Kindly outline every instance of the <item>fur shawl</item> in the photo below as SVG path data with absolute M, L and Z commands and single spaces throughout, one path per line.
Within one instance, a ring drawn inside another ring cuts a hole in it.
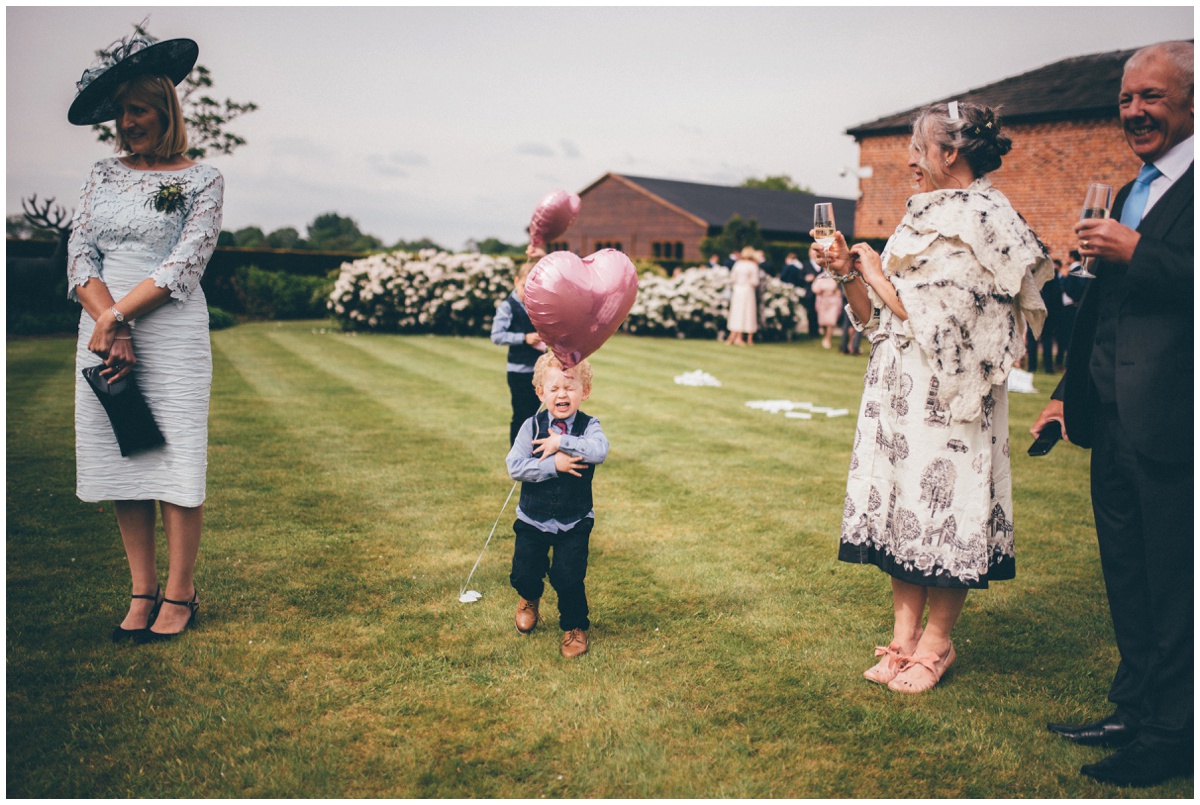
M 1024 356 L 1026 325 L 1039 336 L 1047 313 L 1038 291 L 1054 272 L 1045 246 L 1019 214 L 986 177 L 981 177 L 964 190 L 938 190 L 910 197 L 906 215 L 884 249 L 883 266 L 909 316 L 908 322 L 915 341 L 929 360 L 939 381 L 938 395 L 956 421 L 973 421 L 981 415 L 983 399 L 995 384 L 1004 384 L 1011 369 Z

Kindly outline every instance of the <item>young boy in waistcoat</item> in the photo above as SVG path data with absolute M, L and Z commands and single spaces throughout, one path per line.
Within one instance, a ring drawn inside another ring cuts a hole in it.
M 524 291 L 527 278 L 535 263 L 532 259 L 523 265 L 518 272 L 513 293 L 498 304 L 492 327 L 491 336 L 493 343 L 508 346 L 507 367 L 507 377 L 513 413 L 510 425 L 510 445 L 515 441 L 516 435 L 523 422 L 537 412 L 540 402 L 532 384 L 534 364 L 546 349 L 530 319 L 524 305 Z
M 589 538 L 594 523 L 592 480 L 596 465 L 604 461 L 610 446 L 598 420 L 579 410 L 580 404 L 590 396 L 593 371 L 586 359 L 567 371 L 555 355 L 546 352 L 535 364 L 532 382 L 545 409 L 523 422 L 506 461 L 511 478 L 523 482 L 514 525 L 515 542 L 510 583 L 520 596 L 514 622 L 521 635 L 531 633 L 540 621 L 539 606 L 547 573 L 558 598 L 562 636 L 561 654 L 570 659 L 588 652 L 589 610 L 585 591 Z

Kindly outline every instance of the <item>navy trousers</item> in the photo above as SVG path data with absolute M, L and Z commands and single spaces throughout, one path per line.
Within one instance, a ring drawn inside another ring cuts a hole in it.
M 1193 466 L 1162 463 L 1138 453 L 1131 444 L 1113 406 L 1101 406 L 1097 414 L 1091 466 L 1093 504 L 1102 566 L 1120 660 L 1109 694 L 1120 718 L 1139 727 L 1139 739 L 1151 741 L 1165 749 L 1186 744 L 1193 736 L 1194 598 L 1194 529 Z
M 532 383 L 533 373 L 507 372 L 507 378 L 511 400 L 513 414 L 510 426 L 510 447 L 515 441 L 516 436 L 524 422 L 539 411 L 541 402 Z
M 584 582 L 586 575 L 590 534 L 594 524 L 594 518 L 585 518 L 568 531 L 559 533 L 545 533 L 519 519 L 514 522 L 515 542 L 510 583 L 522 598 L 533 600 L 541 598 L 544 591 L 544 579 L 549 576 L 550 584 L 558 595 L 559 625 L 563 631 L 590 628 L 589 611 Z M 549 555 L 553 549 L 553 562 Z

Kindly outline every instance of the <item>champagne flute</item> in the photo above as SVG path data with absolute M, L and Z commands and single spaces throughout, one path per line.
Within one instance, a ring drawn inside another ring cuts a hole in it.
M 832 203 L 816 203 L 814 207 L 814 221 L 813 228 L 816 244 L 822 247 L 823 252 L 834 242 L 836 229 Z
M 1081 216 L 1081 220 L 1108 218 L 1110 214 L 1112 203 L 1112 186 L 1101 183 L 1090 183 L 1087 190 Z M 1081 270 L 1075 275 L 1086 278 L 1094 278 L 1095 276 L 1090 270 L 1094 264 L 1094 257 L 1084 257 L 1081 262 Z

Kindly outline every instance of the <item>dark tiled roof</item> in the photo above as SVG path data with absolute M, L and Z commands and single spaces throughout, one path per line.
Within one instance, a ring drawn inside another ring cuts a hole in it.
M 1000 108 L 1004 122 L 1011 124 L 1065 120 L 1117 118 L 1117 101 L 1124 63 L 1136 50 L 1130 49 L 1069 58 L 1017 76 L 931 102 L 942 103 L 952 100 L 970 101 Z M 846 130 L 857 138 L 910 132 L 911 120 L 921 106 Z
M 806 241 L 812 224 L 813 205 L 818 202 L 834 203 L 834 213 L 839 226 L 848 237 L 852 237 L 855 208 L 855 199 L 814 195 L 806 193 L 713 185 L 619 174 L 620 177 L 671 204 L 703 220 L 711 227 L 721 227 L 736 213 L 744 220 L 755 219 L 763 233 L 775 237 L 792 237 Z

